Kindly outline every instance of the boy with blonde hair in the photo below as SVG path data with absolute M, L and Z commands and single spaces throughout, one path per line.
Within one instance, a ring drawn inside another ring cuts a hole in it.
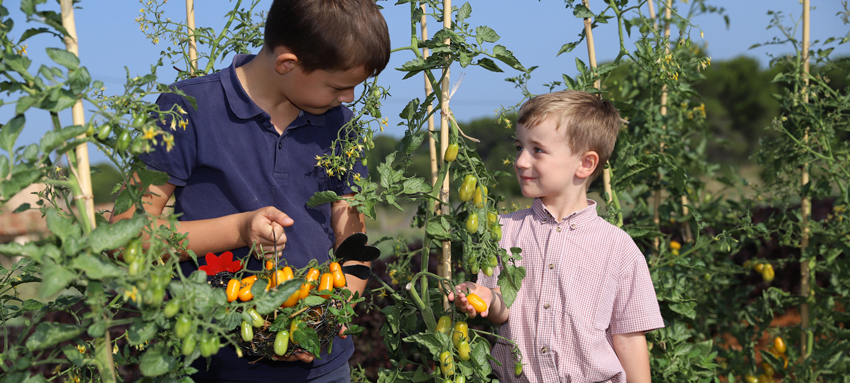
M 500 216 L 504 234 L 499 246 L 506 249 L 517 247 L 522 248 L 522 258 L 516 265 L 525 267 L 527 274 L 510 309 L 506 308 L 497 285 L 498 268 L 491 278 L 479 272 L 478 283 L 463 282 L 450 297 L 460 310 L 474 317 L 476 312 L 466 299 L 466 294 L 475 293 L 484 299 L 489 308 L 480 315 L 501 326 L 500 335 L 515 342 L 521 353 L 525 367 L 519 377 L 514 374 L 515 359 L 510 342 L 499 340 L 493 349 L 493 356 L 502 364 L 493 366 L 501 382 L 650 382 L 650 372 L 648 351 L 644 333 L 664 326 L 644 256 L 627 233 L 597 216 L 597 203 L 587 198 L 588 185 L 600 174 L 614 147 L 621 120 L 619 113 L 610 102 L 584 92 L 562 91 L 534 97 L 520 108 L 516 130 L 516 149 L 515 170 L 524 196 L 534 198 L 531 208 Z

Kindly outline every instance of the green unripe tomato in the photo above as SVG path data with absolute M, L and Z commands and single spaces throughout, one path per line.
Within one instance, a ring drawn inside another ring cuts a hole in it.
M 141 127 L 145 125 L 147 120 L 147 117 L 145 113 L 137 114 L 134 111 L 133 116 L 133 126 L 137 127 Z
M 197 341 L 195 332 L 190 334 L 182 339 L 182 353 L 184 356 L 188 356 L 192 354 L 196 347 Z
M 257 328 L 262 327 L 265 321 L 259 313 L 253 308 L 249 309 L 247 312 L 251 320 L 251 322 L 252 326 Z
M 498 266 L 498 260 L 496 256 L 490 256 L 488 259 L 488 264 L 490 267 L 494 267 Z
M 110 134 L 112 129 L 110 124 L 104 124 L 98 129 L 97 136 L 96 138 L 99 140 L 104 141 L 108 138 Z
M 452 143 L 448 145 L 448 146 L 443 157 L 446 162 L 452 162 L 456 160 L 458 153 L 459 149 L 459 145 L 456 143 Z
M 141 242 L 139 238 L 134 238 L 129 241 L 125 246 L 122 254 L 123 260 L 129 264 L 131 263 L 141 255 L 143 251 Z
M 468 361 L 470 358 L 470 346 L 468 342 L 469 341 L 464 340 L 459 343 L 459 344 L 457 348 L 460 359 L 464 361 Z
M 466 175 L 459 190 L 459 199 L 464 202 L 472 200 L 474 192 L 476 188 L 477 183 L 477 179 L 472 175 Z
M 217 353 L 218 349 L 215 345 L 215 336 L 211 333 L 204 333 L 201 338 L 200 345 L 200 352 L 202 357 L 208 357 L 216 353 Z
M 514 371 L 516 376 L 520 376 L 522 374 L 523 370 L 523 364 L 519 362 L 516 362 L 515 365 L 515 371 Z
M 123 130 L 119 135 L 117 139 L 115 149 L 120 152 L 125 152 L 129 148 L 131 141 L 131 132 L 128 130 Z
M 289 340 L 290 334 L 289 336 L 289 331 L 284 329 L 284 330 L 280 331 L 276 334 L 275 339 L 273 346 L 273 350 L 275 354 L 279 356 L 283 356 L 286 352 L 288 348 Z
M 252 341 L 254 337 L 253 330 L 251 323 L 247 322 L 248 321 L 243 321 L 241 324 L 240 330 L 240 334 L 243 341 L 248 342 Z
M 165 306 L 163 310 L 163 313 L 166 318 L 171 318 L 175 316 L 179 311 L 180 307 L 180 302 L 174 299 L 171 299 Z
M 494 268 L 489 266 L 487 266 L 483 268 L 483 270 L 484 274 L 489 277 L 493 276 L 494 272 Z
M 466 230 L 470 233 L 473 234 L 477 233 L 479 226 L 478 218 L 478 214 L 473 212 L 474 213 L 470 213 L 466 221 L 465 226 Z
M 176 337 L 182 339 L 186 337 L 189 333 L 194 333 L 195 324 L 192 318 L 185 314 L 178 317 L 177 321 L 174 327 L 174 333 Z
M 141 258 L 137 258 L 129 265 L 128 269 L 128 273 L 130 276 L 134 276 L 138 274 L 144 267 L 144 262 Z

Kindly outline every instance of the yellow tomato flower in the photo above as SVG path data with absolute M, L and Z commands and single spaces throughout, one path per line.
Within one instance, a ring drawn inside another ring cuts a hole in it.
M 172 151 L 173 146 L 174 138 L 172 135 L 168 135 L 164 137 L 163 140 L 165 142 L 167 151 L 170 152 L 171 149 Z
M 86 347 L 83 345 L 77 345 L 77 348 L 78 352 L 82 354 L 86 353 Z
M 137 299 L 138 290 L 136 286 L 133 286 L 132 290 L 126 290 L 124 291 L 124 295 L 125 299 L 130 299 L 134 301 L 136 303 Z
M 143 139 L 147 140 L 151 140 L 155 138 L 159 133 L 154 127 L 150 126 L 147 126 L 143 128 Z

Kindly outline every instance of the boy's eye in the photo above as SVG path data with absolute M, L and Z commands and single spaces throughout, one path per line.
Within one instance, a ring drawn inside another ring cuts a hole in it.
M 522 150 L 522 146 L 518 145 L 516 145 L 515 148 L 517 152 Z
M 535 153 L 542 153 L 543 151 L 542 149 L 535 147 L 534 149 Z

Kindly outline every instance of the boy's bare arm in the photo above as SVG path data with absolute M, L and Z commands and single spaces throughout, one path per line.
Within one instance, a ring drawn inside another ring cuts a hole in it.
M 335 234 L 335 239 L 334 250 L 347 238 L 354 233 L 362 232 L 365 233 L 365 217 L 356 208 L 352 208 L 346 200 L 340 200 L 332 203 L 331 208 L 331 225 Z M 365 289 L 367 281 L 347 274 L 346 279 L 349 290 L 353 292 L 357 291 L 362 295 Z M 347 261 L 345 265 L 363 265 L 371 268 L 371 262 Z M 355 194 L 349 194 L 341 196 L 344 198 L 351 198 Z
M 229 215 L 212 219 L 192 221 L 179 221 L 176 225 L 177 232 L 187 233 L 188 248 L 197 254 L 216 253 L 251 245 L 255 241 L 267 250 L 273 248 L 275 243 L 273 238 L 277 239 L 277 246 L 279 250 L 285 246 L 286 238 L 283 227 L 292 225 L 293 220 L 284 213 L 273 207 L 265 207 L 254 211 Z M 150 185 L 143 197 L 145 211 L 155 217 L 160 217 L 177 186 L 167 183 L 163 185 Z M 127 211 L 109 218 L 111 222 L 132 217 L 136 207 L 132 207 Z M 161 219 L 156 219 L 156 224 L 165 225 L 168 221 Z M 189 256 L 181 253 L 181 260 L 187 260 Z
M 450 293 L 448 297 L 449 301 L 454 301 L 456 306 L 463 312 L 468 314 L 472 318 L 479 314 L 468 301 L 466 297 L 467 293 L 474 293 L 483 299 L 487 305 L 487 309 L 479 315 L 486 318 L 495 324 L 504 324 L 509 318 L 510 312 L 501 295 L 500 288 L 497 287 L 492 289 L 470 282 L 464 282 L 455 287 L 455 293 Z
M 613 335 L 613 343 L 615 351 L 626 374 L 627 381 L 630 383 L 647 383 L 651 381 L 648 350 L 646 340 L 643 332 L 634 332 L 636 333 L 620 334 Z

